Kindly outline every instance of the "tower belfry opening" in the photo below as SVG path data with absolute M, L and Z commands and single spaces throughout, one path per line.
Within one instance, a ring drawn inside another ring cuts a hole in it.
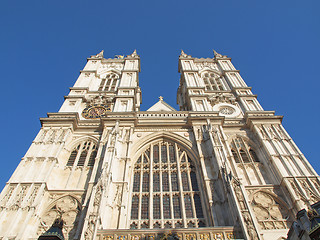
M 271 111 L 264 110 L 233 64 L 230 58 L 215 51 L 213 58 L 196 58 L 181 51 L 179 58 L 180 81 L 177 93 L 178 111 L 166 103 L 162 97 L 146 111 L 140 111 L 141 91 L 139 86 L 140 58 L 136 51 L 126 56 L 118 55 L 114 58 L 104 58 L 104 51 L 88 58 L 86 64 L 59 111 L 40 119 L 42 127 L 29 149 L 0 195 L 0 239 L 37 239 L 53 233 L 54 220 L 59 219 L 63 222 L 59 228 L 64 239 L 98 239 L 119 240 L 166 239 L 170 238 L 187 240 L 244 239 L 286 239 L 290 226 L 297 228 L 296 215 L 303 221 L 304 214 L 301 210 L 314 206 L 310 220 L 315 228 L 319 214 L 317 206 L 320 199 L 320 184 L 319 177 L 281 124 L 282 118 Z

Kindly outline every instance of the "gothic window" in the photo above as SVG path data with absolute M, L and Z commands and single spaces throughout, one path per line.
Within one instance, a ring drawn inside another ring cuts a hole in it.
M 74 165 L 82 167 L 84 166 L 88 166 L 90 167 L 94 166 L 95 159 L 97 154 L 97 149 L 95 145 L 92 141 L 85 141 L 87 142 L 80 143 L 71 153 L 68 160 L 66 165 L 69 166 L 74 166 Z
M 102 80 L 99 87 L 98 91 L 115 91 L 115 90 L 119 76 L 117 74 L 113 73 L 110 73 L 106 75 L 106 78 L 102 79 Z
M 221 90 L 226 90 L 224 86 L 223 85 L 221 77 L 219 75 L 215 74 L 212 72 L 206 72 L 202 74 L 202 77 L 207 91 L 208 90 L 218 91 Z
M 138 229 L 153 227 L 154 228 L 176 228 L 206 226 L 206 220 L 204 216 L 201 200 L 201 191 L 197 176 L 197 170 L 192 161 L 184 150 L 179 148 L 177 144 L 161 140 L 162 141 L 150 145 L 140 156 L 134 166 L 131 206 L 131 219 L 130 226 L 134 226 Z M 154 221 L 150 227 L 150 220 Z
M 240 176 L 246 184 L 254 185 L 259 184 L 264 184 L 269 182 L 268 174 L 262 163 L 260 163 L 259 159 L 256 153 L 249 144 L 240 137 L 236 137 L 238 138 L 232 140 L 231 147 L 231 152 L 234 159 L 239 168 L 239 172 Z

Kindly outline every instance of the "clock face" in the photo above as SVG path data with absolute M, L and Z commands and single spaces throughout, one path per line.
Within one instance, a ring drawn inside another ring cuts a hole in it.
M 89 119 L 96 119 L 104 116 L 106 113 L 111 111 L 111 109 L 109 105 L 99 104 L 95 104 L 90 106 L 89 106 L 83 110 L 82 115 L 84 118 Z

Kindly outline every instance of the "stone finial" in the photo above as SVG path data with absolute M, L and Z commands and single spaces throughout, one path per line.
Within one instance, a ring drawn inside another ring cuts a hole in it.
M 133 53 L 130 55 L 134 56 L 137 56 L 137 53 L 136 48 Z
M 191 58 L 191 55 L 187 55 L 181 48 L 181 52 L 180 57 L 189 58 Z
M 94 57 L 98 58 L 103 58 L 104 50 L 103 50 Z
M 217 58 L 227 58 L 227 56 L 225 55 L 220 54 L 213 49 L 214 57 Z
M 186 57 L 188 55 L 186 54 L 185 53 L 181 48 L 181 54 L 180 55 L 184 57 Z
M 214 56 L 217 57 L 222 57 L 222 55 L 217 52 L 213 49 Z
M 131 54 L 126 57 L 132 58 L 139 57 L 137 53 L 136 49 L 135 49 L 132 54 Z
M 159 101 L 163 101 L 163 97 L 161 96 L 159 96 Z

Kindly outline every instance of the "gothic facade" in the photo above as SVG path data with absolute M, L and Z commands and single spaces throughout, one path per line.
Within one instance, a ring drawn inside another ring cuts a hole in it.
M 87 59 L 87 63 L 59 111 L 40 119 L 43 126 L 0 195 L 0 239 L 36 239 L 51 226 L 55 219 L 62 218 L 64 239 L 97 239 L 119 240 L 166 239 L 171 238 L 189 240 L 240 239 L 285 239 L 297 212 L 320 200 L 320 184 L 319 177 L 280 123 L 283 117 L 275 115 L 273 111 L 265 111 L 233 65 L 230 58 L 214 52 L 214 58 L 195 58 L 182 52 L 179 58 L 180 83 L 177 93 L 178 111 L 167 104 L 162 98 L 147 111 L 140 111 L 141 91 L 139 85 L 140 59 L 135 50 L 131 55 L 105 59 L 102 52 Z

